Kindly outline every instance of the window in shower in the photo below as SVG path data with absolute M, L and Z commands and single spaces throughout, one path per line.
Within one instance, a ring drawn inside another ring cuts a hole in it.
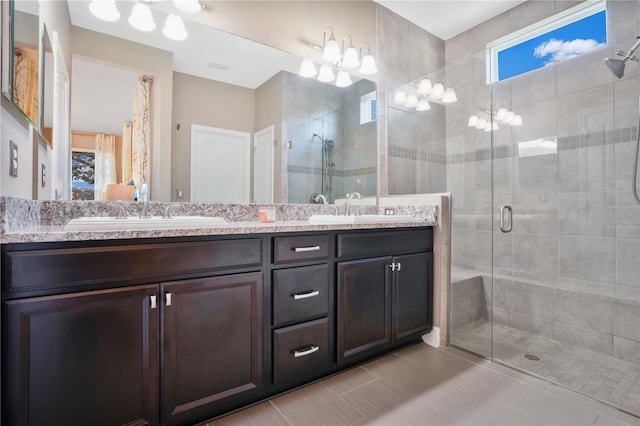
M 72 175 L 72 200 L 94 200 L 95 164 L 95 152 L 87 150 L 73 150 L 72 153 L 71 163 Z
M 376 120 L 377 112 L 376 91 L 371 92 L 361 96 L 360 107 L 360 124 L 365 124 Z
M 493 83 L 591 52 L 605 47 L 607 42 L 606 35 L 606 0 L 586 1 L 537 23 L 487 44 L 487 84 Z

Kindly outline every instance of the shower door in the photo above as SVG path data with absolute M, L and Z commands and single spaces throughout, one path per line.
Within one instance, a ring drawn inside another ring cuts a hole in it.
M 640 207 L 633 198 L 631 189 L 637 132 L 638 99 L 640 88 L 637 63 L 628 62 L 626 75 L 619 80 L 603 64 L 604 59 L 615 55 L 614 45 L 633 44 L 634 35 L 626 16 L 638 16 L 637 2 L 620 1 L 608 3 L 609 44 L 606 48 L 493 84 L 491 88 L 491 103 L 494 116 L 503 108 L 522 116 L 523 126 L 498 125 L 492 132 L 492 278 L 492 360 L 538 376 L 553 383 L 549 391 L 567 387 L 640 416 Z

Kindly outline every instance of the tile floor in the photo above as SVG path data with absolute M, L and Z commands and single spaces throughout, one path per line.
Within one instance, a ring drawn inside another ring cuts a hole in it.
M 496 324 L 493 331 L 494 346 L 493 351 L 493 358 L 502 363 L 546 379 L 554 383 L 561 384 L 640 416 L 640 365 L 603 354 L 563 343 L 528 332 Z M 490 357 L 491 323 L 487 321 L 478 321 L 454 331 L 452 335 L 452 344 Z M 526 353 L 534 354 L 540 357 L 541 361 L 531 361 L 522 356 Z
M 640 425 L 640 419 L 561 387 L 454 348 L 439 350 L 423 344 L 417 344 L 333 377 L 211 422 L 207 426 L 238 425 L 506 425 L 573 425 L 604 426 Z

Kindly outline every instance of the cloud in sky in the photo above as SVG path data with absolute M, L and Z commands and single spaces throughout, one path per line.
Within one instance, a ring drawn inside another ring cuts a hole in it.
M 546 62 L 547 64 L 560 62 L 565 60 L 571 58 L 605 47 L 606 43 L 600 43 L 593 39 L 576 39 L 568 41 L 552 39 L 551 40 L 543 42 L 534 49 L 534 56 L 537 58 L 544 58 L 551 55 L 551 58 Z

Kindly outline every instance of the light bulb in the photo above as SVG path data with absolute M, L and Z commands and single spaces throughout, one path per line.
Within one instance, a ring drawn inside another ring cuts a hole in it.
M 351 44 L 344 53 L 342 64 L 343 68 L 352 69 L 356 68 L 360 66 L 360 61 L 356 49 Z
M 471 115 L 468 120 L 467 126 L 470 127 L 474 127 L 476 126 L 479 119 L 476 115 Z
M 405 105 L 407 108 L 413 108 L 417 107 L 418 103 L 418 99 L 416 95 L 411 94 L 409 95 L 408 95 L 406 100 Z
M 119 20 L 120 14 L 118 10 L 114 0 L 94 0 L 90 3 L 89 8 L 93 15 L 102 20 L 109 22 L 114 22 Z
M 431 109 L 431 107 L 427 99 L 425 98 L 421 98 L 418 102 L 416 109 L 418 111 L 427 111 Z
M 360 71 L 360 73 L 364 75 L 368 75 L 376 73 L 378 70 L 376 66 L 375 60 L 372 55 L 369 53 L 363 57 L 361 66 Z
M 326 42 L 326 43 L 323 49 L 323 54 L 322 59 L 327 62 L 333 63 L 337 63 L 341 59 L 341 55 L 339 46 L 337 42 L 333 36 Z
M 318 72 L 313 61 L 309 59 L 304 59 L 302 63 L 299 71 L 299 75 L 303 77 L 307 77 L 308 78 L 316 76 Z
M 165 24 L 162 31 L 164 35 L 168 38 L 173 40 L 180 41 L 187 39 L 188 35 L 185 29 L 183 19 L 175 15 L 171 14 L 167 18 Z
M 439 83 L 438 83 L 433 86 L 430 96 L 430 97 L 436 100 L 441 100 L 444 95 L 445 90 L 443 85 Z
M 133 7 L 130 17 L 128 19 L 129 24 L 135 28 L 141 31 L 152 31 L 157 27 L 154 21 L 149 7 L 144 4 L 140 3 L 136 3 Z
M 407 99 L 407 96 L 405 92 L 399 89 L 395 91 L 394 96 L 394 103 L 397 105 L 404 105 Z
M 186 13 L 193 14 L 198 13 L 202 10 L 202 6 L 198 0 L 173 0 L 173 5 L 179 10 Z
M 347 87 L 351 85 L 352 83 L 350 76 L 347 72 L 340 70 L 337 75 L 336 84 L 337 87 Z
M 442 103 L 453 103 L 457 101 L 458 100 L 455 91 L 451 88 L 447 88 L 445 91 L 441 100 Z
M 430 80 L 428 79 L 422 79 L 419 84 L 419 86 L 417 90 L 417 94 L 423 96 L 429 95 L 431 93 L 432 89 L 432 84 Z
M 320 69 L 318 77 L 318 81 L 326 83 L 333 81 L 335 78 L 332 68 L 326 65 L 322 65 Z

